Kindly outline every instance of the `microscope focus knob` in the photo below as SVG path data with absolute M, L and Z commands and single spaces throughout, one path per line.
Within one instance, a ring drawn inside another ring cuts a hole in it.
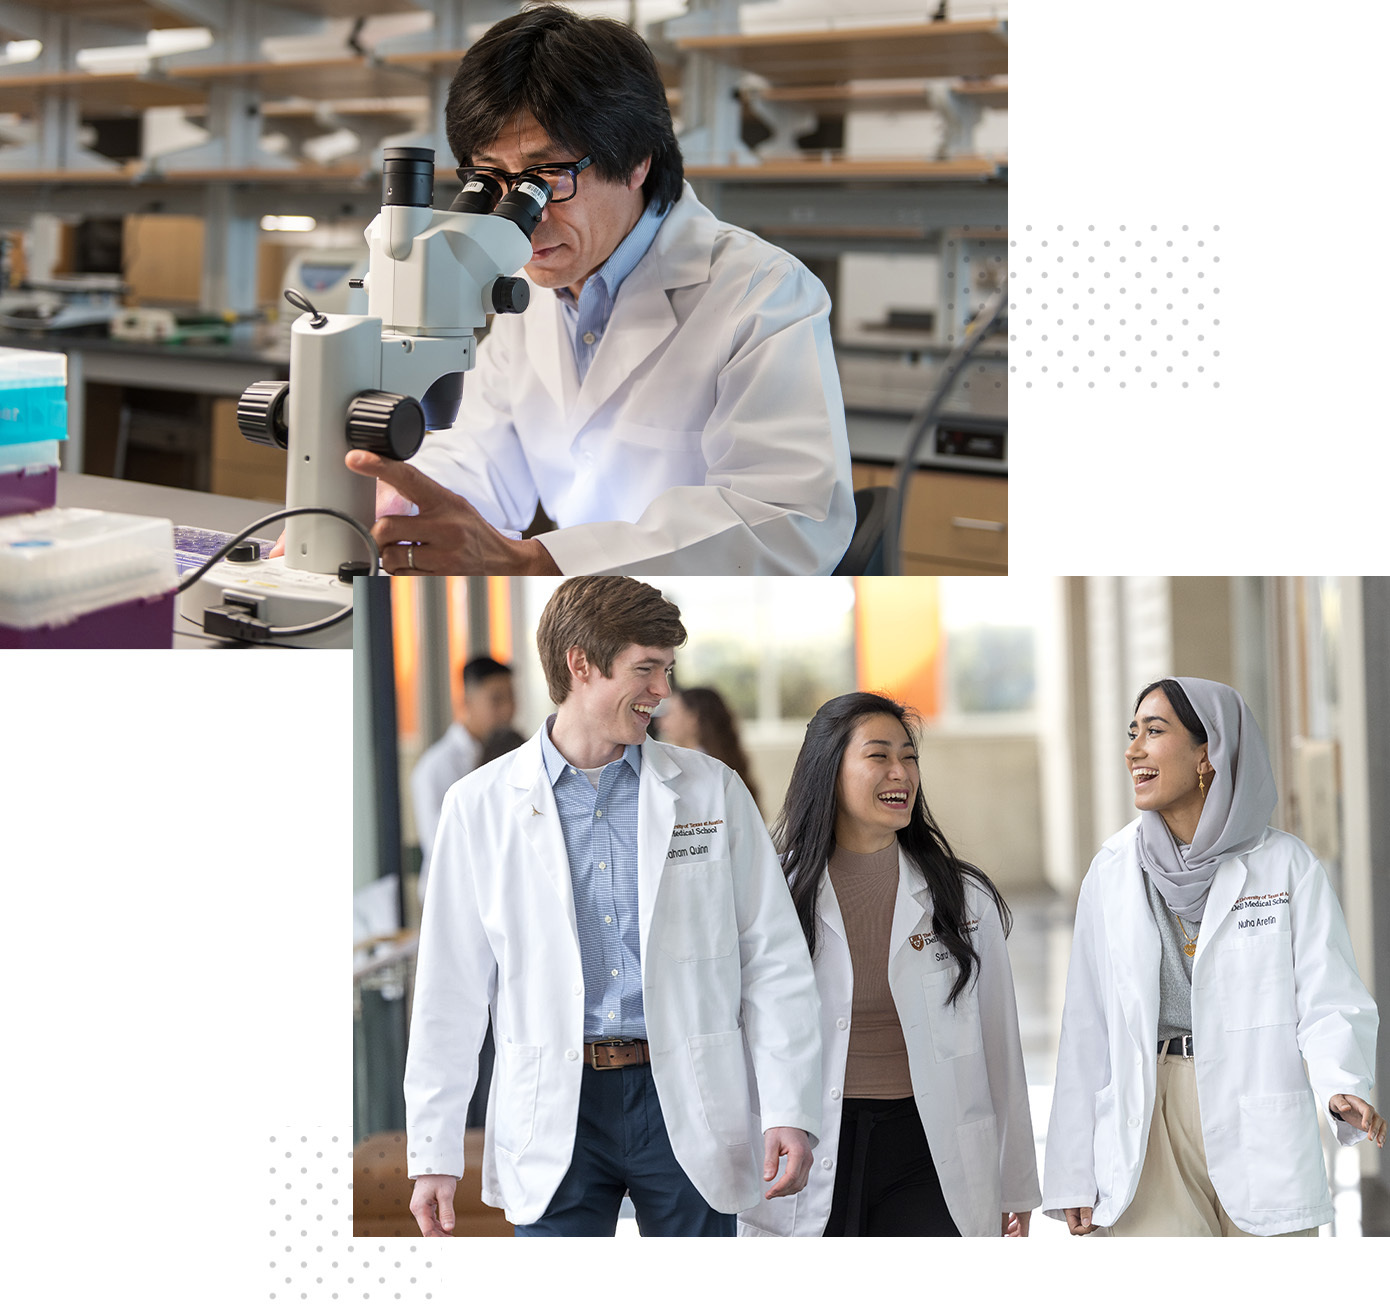
M 519 313 L 525 310 L 529 302 L 529 285 L 524 277 L 502 277 L 493 282 L 491 297 L 495 313 Z
M 379 391 L 363 391 L 349 403 L 347 418 L 347 440 L 352 448 L 364 450 L 392 460 L 406 460 L 416 452 L 423 440 L 426 428 L 424 413 L 416 398 Z
M 239 429 L 248 440 L 266 446 L 287 449 L 288 441 L 286 402 L 289 386 L 287 381 L 261 381 L 253 384 L 244 391 L 237 404 L 236 418 Z

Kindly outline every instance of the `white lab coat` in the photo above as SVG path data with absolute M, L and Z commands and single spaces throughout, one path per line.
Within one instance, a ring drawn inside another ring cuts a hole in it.
M 1041 1200 L 1011 969 L 999 914 L 991 898 L 975 884 L 967 884 L 967 924 L 975 923 L 969 934 L 980 956 L 980 970 L 952 1007 L 944 1002 L 960 969 L 947 950 L 933 941 L 933 908 L 927 882 L 899 851 L 899 880 L 889 941 L 889 984 L 906 1042 L 913 1092 L 950 1215 L 963 1236 L 999 1236 L 1001 1213 L 1033 1209 Z M 818 891 L 819 946 L 814 964 L 821 1005 L 822 1069 L 822 1131 L 807 1185 L 799 1195 L 766 1201 L 739 1216 L 741 1235 L 821 1236 L 831 1209 L 838 1153 L 842 1096 L 848 1054 L 853 983 L 850 952 L 836 895 L 827 873 Z
M 583 1071 L 584 986 L 566 846 L 537 733 L 522 747 L 459 781 L 446 797 L 423 919 L 405 1081 L 410 1175 L 463 1172 L 464 1122 L 490 1006 L 497 1054 L 486 1119 L 481 1196 L 518 1224 L 539 1219 L 571 1163 Z M 638 825 L 639 932 L 644 1006 L 653 1077 L 675 1158 L 713 1209 L 733 1213 L 759 1201 L 764 1141 L 751 1127 L 751 1088 L 761 1097 L 765 1125 L 820 1131 L 818 1001 L 810 959 L 772 844 L 747 789 L 732 771 L 709 756 L 647 740 L 642 748 Z
M 608 326 L 581 386 L 557 295 L 537 286 L 525 313 L 497 317 L 467 378 L 457 426 L 429 436 L 411 464 L 467 499 L 495 527 L 520 531 L 530 525 L 539 499 L 560 529 L 539 536 L 564 574 L 829 574 L 842 558 L 855 525 L 845 413 L 829 332 L 830 299 L 818 279 L 786 252 L 716 218 L 687 187 L 662 224 L 651 247 L 620 286 Z
M 410 784 L 422 862 L 417 890 L 422 901 L 428 876 L 430 852 L 436 836 L 444 798 L 453 783 L 476 768 L 483 745 L 460 723 L 456 721 L 418 759 L 410 774 Z
M 1193 963 L 1192 1028 L 1203 1140 L 1213 1187 L 1230 1217 L 1243 1231 L 1271 1236 L 1328 1222 L 1333 1213 L 1319 1135 L 1317 1102 L 1342 1091 L 1370 1099 L 1378 1018 L 1374 1003 L 1358 977 L 1343 915 L 1323 869 L 1307 845 L 1286 833 L 1269 828 L 1255 850 L 1223 860 L 1211 885 Z M 1135 821 L 1105 842 L 1081 886 L 1067 985 L 1054 1099 L 1046 1146 L 1044 1212 L 1060 1219 L 1068 1207 L 1092 1206 L 1095 1225 L 1112 1226 L 1128 1206 L 1138 1185 L 1156 1092 L 1160 941 L 1142 880 Z M 1350 1144 L 1367 1134 L 1328 1116 L 1340 1143 Z

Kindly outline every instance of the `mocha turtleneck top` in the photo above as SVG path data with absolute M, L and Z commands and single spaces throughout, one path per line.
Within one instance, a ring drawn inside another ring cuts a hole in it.
M 854 853 L 837 846 L 830 856 L 828 870 L 840 909 L 850 950 L 853 978 L 852 1012 L 844 1094 L 845 1098 L 900 1099 L 913 1095 L 905 1042 L 888 982 L 890 933 L 899 879 L 898 850 L 896 842 L 881 851 L 867 854 Z

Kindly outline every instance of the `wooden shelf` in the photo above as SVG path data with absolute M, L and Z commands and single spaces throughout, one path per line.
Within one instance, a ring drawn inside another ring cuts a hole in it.
M 739 182 L 886 180 L 984 181 L 1000 178 L 1006 168 L 1006 162 L 979 158 L 960 158 L 947 160 L 834 158 L 828 161 L 815 158 L 801 159 L 769 159 L 755 166 L 687 165 L 684 172 L 688 178 Z
M 420 12 L 422 6 L 413 0 L 275 0 L 283 7 L 329 18 L 352 18 L 391 14 Z
M 269 62 L 265 61 L 181 66 L 176 71 L 181 79 L 213 85 L 239 79 L 249 79 L 265 99 L 284 99 L 299 97 L 315 100 L 338 100 L 352 98 L 381 98 L 422 92 L 424 75 L 408 67 L 373 63 L 364 58 L 350 56 L 328 59 Z
M 401 97 L 396 101 L 371 98 L 296 102 L 269 102 L 261 106 L 262 119 L 293 120 L 314 118 L 323 110 L 346 116 L 387 119 L 396 118 L 409 122 L 426 117 L 429 111 L 429 97 Z
M 705 53 L 786 86 L 892 78 L 1003 76 L 1007 71 L 1007 25 L 994 20 L 770 33 L 680 37 L 675 44 L 683 51 Z
M 432 71 L 438 65 L 457 65 L 466 53 L 466 48 L 446 51 L 418 51 L 383 55 L 383 61 L 388 64 Z
M 43 0 L 42 8 L 55 13 L 128 27 L 151 29 L 183 28 L 201 25 L 197 19 L 178 15 L 174 10 L 138 0 Z M 0 23 L 0 29 L 21 39 L 33 38 L 37 33 L 31 31 L 22 31 L 8 24 Z
M 206 103 L 206 89 L 190 82 L 129 73 L 102 74 L 81 72 L 24 74 L 0 77 L 0 111 L 30 115 L 36 111 L 38 98 L 43 92 L 63 92 L 75 98 L 83 110 L 89 113 L 130 113 L 152 107 L 192 105 Z
M 162 29 L 203 25 L 198 19 L 180 16 L 174 8 L 138 0 L 43 0 L 42 7 L 49 11 L 95 21 Z M 418 12 L 421 6 L 413 0 L 276 0 L 283 7 L 330 18 L 363 17 L 389 13 Z
M 774 87 L 748 93 L 751 97 L 770 103 L 794 103 L 822 113 L 842 113 L 855 109 L 864 109 L 877 111 L 926 109 L 930 106 L 929 91 L 925 82 L 902 83 L 886 82 L 866 85 L 831 85 Z
M 951 89 L 954 94 L 960 97 L 969 99 L 982 108 L 999 109 L 1008 109 L 1008 87 L 1006 81 L 990 80 L 965 81 L 954 84 Z
M 192 183 L 229 182 L 244 184 L 282 185 L 289 180 L 301 186 L 329 183 L 340 185 L 346 182 L 372 182 L 373 174 L 363 172 L 361 168 L 348 166 L 321 167 L 297 161 L 283 170 L 262 168 L 212 169 L 160 172 L 143 172 L 138 164 L 127 164 L 109 171 L 60 169 L 56 170 L 0 171 L 0 186 L 44 184 L 55 186 L 80 186 L 95 183 L 120 184 L 123 188 L 174 186 Z

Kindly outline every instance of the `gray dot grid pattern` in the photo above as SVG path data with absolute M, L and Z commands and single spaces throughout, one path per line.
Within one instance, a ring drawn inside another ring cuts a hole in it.
M 299 1304 L 303 1301 L 339 1301 L 350 1304 L 360 1301 L 427 1301 L 438 1297 L 439 1273 L 422 1239 L 353 1237 L 352 1212 L 353 1153 L 347 1137 L 328 1128 L 297 1129 L 267 1135 L 267 1299 L 279 1304 Z
M 1115 224 L 1030 224 L 1011 233 L 1009 263 L 1009 364 L 1011 387 L 1046 390 L 1208 391 L 1221 388 L 1223 351 L 1221 317 L 1222 228 L 1219 224 L 1145 223 Z

